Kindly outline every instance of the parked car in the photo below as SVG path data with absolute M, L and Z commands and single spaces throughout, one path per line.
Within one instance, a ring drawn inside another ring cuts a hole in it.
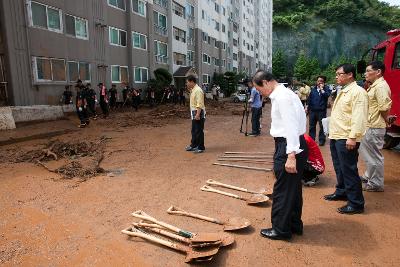
M 233 96 L 231 96 L 234 103 L 245 102 L 246 100 L 247 87 L 243 86 L 238 86 L 238 87 L 236 92 L 231 95 Z

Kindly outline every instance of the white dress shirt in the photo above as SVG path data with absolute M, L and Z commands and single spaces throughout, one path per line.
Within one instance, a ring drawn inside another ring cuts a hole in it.
M 272 105 L 271 110 L 271 123 L 270 134 L 274 137 L 281 137 L 286 138 L 287 143 L 286 152 L 287 154 L 294 152 L 297 154 L 301 152 L 300 145 L 299 136 L 304 134 L 306 131 L 306 115 L 302 104 L 298 96 L 293 92 L 284 86 L 282 85 L 278 85 L 269 96 Z

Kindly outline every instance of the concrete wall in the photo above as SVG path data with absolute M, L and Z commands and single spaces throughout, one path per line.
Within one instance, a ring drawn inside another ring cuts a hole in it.
M 15 129 L 16 127 L 12 112 L 11 108 L 9 107 L 0 107 L 0 130 L 2 130 Z

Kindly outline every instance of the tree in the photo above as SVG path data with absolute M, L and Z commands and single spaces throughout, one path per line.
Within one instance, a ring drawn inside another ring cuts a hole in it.
M 304 53 L 305 52 L 301 52 L 295 63 L 294 68 L 294 76 L 299 80 L 304 81 L 308 79 L 310 75 L 309 73 L 310 71 L 309 69 L 310 65 L 308 60 Z
M 154 75 L 156 80 L 160 81 L 163 87 L 167 86 L 171 84 L 173 78 L 172 76 L 167 69 L 163 68 L 159 68 L 155 70 L 154 71 Z
M 272 72 L 274 76 L 278 79 L 283 78 L 287 76 L 286 61 L 285 56 L 282 50 L 280 49 L 279 49 L 273 54 L 272 63 Z

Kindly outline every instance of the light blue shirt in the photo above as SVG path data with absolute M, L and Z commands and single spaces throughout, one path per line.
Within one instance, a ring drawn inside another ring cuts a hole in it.
M 251 90 L 251 93 L 249 102 L 251 103 L 251 107 L 254 108 L 260 108 L 262 107 L 262 103 L 261 99 L 260 94 L 254 86 Z

